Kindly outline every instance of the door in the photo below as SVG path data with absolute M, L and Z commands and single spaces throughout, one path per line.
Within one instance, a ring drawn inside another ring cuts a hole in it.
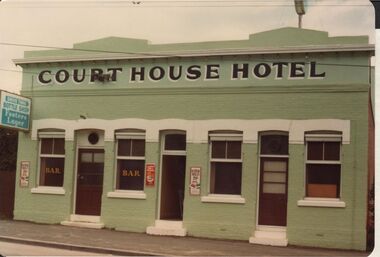
M 184 192 L 185 180 L 186 158 L 186 134 L 183 132 L 176 132 L 167 132 L 163 134 L 162 141 L 162 156 L 160 190 L 160 198 L 159 219 L 164 220 L 183 220 L 183 210 Z
M 185 181 L 185 172 L 186 156 L 163 155 L 163 160 L 162 168 L 161 195 L 160 219 L 169 220 L 182 220 L 183 214 L 184 187 Z
M 79 149 L 78 160 L 77 184 L 76 195 L 76 214 L 83 215 L 93 215 L 100 216 L 101 208 L 101 202 L 103 183 L 104 159 L 104 149 Z
M 287 191 L 288 169 L 288 158 L 261 158 L 260 177 L 260 187 L 259 210 L 259 225 L 282 226 L 286 226 L 287 208 Z

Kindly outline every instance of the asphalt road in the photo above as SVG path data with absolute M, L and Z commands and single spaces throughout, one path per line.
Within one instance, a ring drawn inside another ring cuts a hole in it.
M 99 256 L 100 254 L 78 251 L 64 250 L 60 249 L 29 245 L 14 243 L 0 242 L 0 254 L 4 256 L 38 256 L 36 255 L 43 256 L 95 256 Z M 108 256 L 103 254 L 102 254 L 102 256 Z

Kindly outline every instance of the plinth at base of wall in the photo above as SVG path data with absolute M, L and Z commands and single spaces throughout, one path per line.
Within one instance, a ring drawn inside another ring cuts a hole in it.
M 185 228 L 183 228 L 183 222 L 181 221 L 160 220 L 159 220 L 156 220 L 154 226 L 151 226 L 147 227 L 146 232 L 148 234 L 154 235 L 175 236 L 179 236 L 183 237 L 186 236 L 187 232 Z
M 263 226 L 258 226 L 257 230 L 255 231 L 253 236 L 249 238 L 249 243 L 265 245 L 278 246 L 287 246 L 288 242 L 286 232 L 286 228 L 279 227 Z
M 102 223 L 100 222 L 100 218 L 99 216 L 81 215 L 71 215 L 69 221 L 63 221 L 62 220 L 61 225 L 86 228 L 100 229 L 104 228 L 104 223 Z

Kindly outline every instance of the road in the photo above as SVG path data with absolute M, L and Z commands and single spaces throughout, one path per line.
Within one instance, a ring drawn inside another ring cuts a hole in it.
M 56 255 L 63 256 L 98 256 L 100 255 L 105 256 L 107 255 L 86 252 L 80 251 L 76 251 L 66 250 L 54 248 L 45 247 L 29 245 L 22 244 L 16 243 L 0 242 L 0 254 L 4 256 L 21 256 L 19 255 L 28 256 L 34 256 L 38 255 L 43 256 L 58 256 Z

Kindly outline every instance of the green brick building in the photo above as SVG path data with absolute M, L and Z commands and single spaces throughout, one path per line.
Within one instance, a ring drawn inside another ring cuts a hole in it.
M 152 44 L 145 40 L 112 37 L 76 44 L 72 49 L 25 52 L 24 58 L 13 61 L 23 68 L 22 95 L 32 98 L 32 118 L 30 132 L 20 132 L 14 218 L 18 220 L 96 228 L 104 228 L 153 234 L 245 240 L 253 243 L 285 246 L 294 245 L 364 250 L 366 246 L 367 198 L 371 173 L 371 136 L 373 118 L 370 112 L 370 58 L 375 53 L 366 36 L 331 37 L 325 32 L 292 28 L 282 28 L 250 35 L 248 40 L 170 44 Z

